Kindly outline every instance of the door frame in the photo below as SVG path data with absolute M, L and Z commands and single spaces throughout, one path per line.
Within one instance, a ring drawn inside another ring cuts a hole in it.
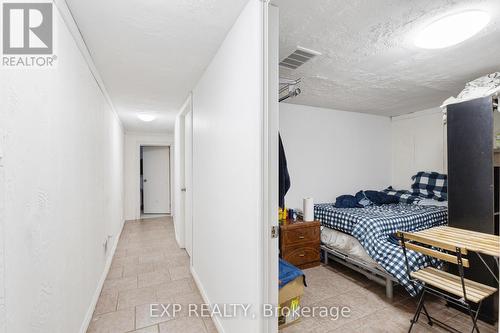
M 162 142 L 151 140 L 137 140 L 135 143 L 135 161 L 137 176 L 135 184 L 136 188 L 134 192 L 136 196 L 135 201 L 135 212 L 136 220 L 141 219 L 141 212 L 140 181 L 140 151 L 142 146 L 156 146 L 169 147 L 170 166 L 169 170 L 170 178 L 170 215 L 172 214 L 173 200 L 173 195 L 172 197 L 173 189 L 173 184 L 172 186 L 173 178 L 173 168 L 174 148 L 172 143 L 166 142 Z
M 169 154 L 169 166 L 168 171 L 169 187 L 168 192 L 169 190 L 169 212 L 164 215 L 172 215 L 173 207 L 172 191 L 173 185 L 172 187 L 173 174 L 172 170 L 173 166 L 172 158 L 174 157 L 172 152 L 172 148 L 171 145 L 159 144 L 140 144 L 139 147 L 139 182 L 142 182 L 141 181 L 140 167 L 141 157 L 141 148 L 146 147 L 163 147 L 168 148 Z M 139 183 L 139 214 L 141 215 L 142 214 L 141 205 L 141 197 L 140 188 L 141 184 Z
M 182 191 L 186 184 L 186 167 L 185 162 L 186 158 L 185 139 L 185 115 L 190 112 L 194 113 L 193 102 L 193 94 L 191 91 L 177 114 L 176 134 L 176 147 L 178 151 L 176 155 L 179 160 L 175 164 L 177 168 L 174 170 L 175 188 L 174 192 L 175 198 L 175 206 L 179 211 L 175 210 L 174 217 L 177 221 L 176 225 L 178 228 L 178 242 L 180 247 L 186 249 L 186 239 L 188 236 L 186 233 L 186 227 L 185 196 L 185 192 Z M 191 227 L 191 263 L 192 261 L 194 244 L 193 240 L 194 220 L 192 220 Z M 193 164 L 193 149 L 191 149 L 191 161 Z M 191 173 L 191 185 L 193 188 L 193 176 Z M 193 199 L 191 198 L 192 206 L 192 211 L 194 211 Z M 191 188 L 191 193 L 193 192 Z
M 279 104 L 278 100 L 279 82 L 279 7 L 270 4 L 269 0 L 265 0 L 263 8 L 263 32 L 264 48 L 263 60 L 264 64 L 263 83 L 263 189 L 263 248 L 262 252 L 263 274 L 263 293 L 262 297 L 263 303 L 278 306 L 279 284 L 279 257 L 278 238 L 271 238 L 271 229 L 279 227 L 278 206 L 279 153 L 278 148 L 279 114 Z M 263 319 L 263 332 L 270 333 L 278 332 L 277 318 L 272 317 Z

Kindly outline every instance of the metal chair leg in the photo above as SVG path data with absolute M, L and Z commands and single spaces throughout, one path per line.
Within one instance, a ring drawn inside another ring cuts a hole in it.
M 470 305 L 469 301 L 467 301 L 467 297 L 465 285 L 464 270 L 462 258 L 461 250 L 458 246 L 456 249 L 457 257 L 457 262 L 462 285 L 463 299 L 464 299 L 467 306 L 468 311 L 473 323 L 472 333 L 475 329 L 477 333 L 480 333 L 479 329 L 477 325 L 477 317 L 479 313 L 481 302 L 480 303 L 476 312 L 476 315 L 474 315 Z
M 425 293 L 425 289 L 424 289 L 421 294 L 417 307 L 415 314 L 412 320 L 410 320 L 411 324 L 409 328 L 408 333 L 410 333 L 412 329 L 414 324 L 418 321 L 419 316 L 423 306 L 423 302 Z
M 426 316 L 428 320 L 428 324 L 431 326 L 433 326 L 433 322 L 431 317 L 428 312 L 425 306 L 426 305 L 422 305 L 422 307 Z
M 477 320 L 480 310 L 482 304 L 482 300 L 480 303 L 479 301 L 478 307 L 476 311 L 476 314 L 474 315 L 469 303 L 467 303 L 469 313 L 471 317 L 473 323 L 473 327 L 471 331 L 471 333 L 472 333 L 476 330 L 477 333 L 480 333 L 479 329 L 477 325 Z

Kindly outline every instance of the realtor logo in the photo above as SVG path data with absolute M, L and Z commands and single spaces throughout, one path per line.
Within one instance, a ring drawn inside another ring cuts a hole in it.
M 35 3 L 13 2 L 2 3 L 2 39 L 3 53 L 1 61 L 1 68 L 17 68 L 21 67 L 54 68 L 57 58 L 54 52 L 54 32 L 53 9 L 53 3 L 46 0 Z
M 3 54 L 15 55 L 40 54 L 52 54 L 53 50 L 53 3 L 3 3 Z

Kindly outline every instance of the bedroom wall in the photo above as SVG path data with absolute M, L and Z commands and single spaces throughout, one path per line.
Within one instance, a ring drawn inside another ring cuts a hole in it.
M 262 253 L 263 243 L 262 239 L 263 147 L 263 11 L 264 1 L 250 0 L 231 29 L 208 67 L 193 91 L 193 236 L 192 273 L 206 301 L 212 304 L 237 303 L 251 304 L 256 312 L 261 305 L 263 272 Z M 240 318 L 214 318 L 220 332 L 260 332 L 263 318 Z
M 153 145 L 171 146 L 170 155 L 170 169 L 173 170 L 174 158 L 174 150 L 173 148 L 174 138 L 173 134 L 163 134 L 159 133 L 157 134 L 133 132 L 127 132 L 125 136 L 125 158 L 124 162 L 125 176 L 125 199 L 124 212 L 125 220 L 132 220 L 139 219 L 141 214 L 140 207 L 140 145 Z M 171 193 L 170 198 L 172 203 L 173 197 L 173 183 L 172 179 L 173 172 L 170 172 L 171 176 Z
M 434 171 L 442 173 L 446 173 L 446 143 L 445 128 L 443 124 L 441 109 L 438 107 L 392 118 L 392 175 L 392 183 L 395 188 L 400 189 L 409 189 L 411 184 L 411 176 L 420 171 Z
M 54 9 L 54 21 L 56 25 L 57 67 L 50 69 L 20 69 L 0 70 L 0 140 L 3 144 L 0 148 L 0 229 L 0 266 L 0 314 L 5 309 L 0 326 L 8 333 L 45 332 L 63 333 L 84 331 L 89 320 L 123 223 L 123 127 L 98 86 L 84 57 L 58 11 Z M 110 235 L 107 251 L 103 245 Z
M 302 199 L 309 196 L 313 197 L 316 203 L 325 202 L 334 202 L 336 197 L 343 194 L 354 194 L 361 189 L 383 189 L 391 183 L 391 119 L 386 117 L 285 103 L 280 103 L 280 130 L 287 158 L 289 171 L 291 178 L 291 187 L 286 197 L 286 206 L 292 208 L 302 208 Z

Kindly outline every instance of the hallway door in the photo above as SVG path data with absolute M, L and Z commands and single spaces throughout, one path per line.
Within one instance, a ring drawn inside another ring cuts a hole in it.
M 143 148 L 143 179 L 144 213 L 147 214 L 170 214 L 170 148 L 166 146 L 148 146 Z

